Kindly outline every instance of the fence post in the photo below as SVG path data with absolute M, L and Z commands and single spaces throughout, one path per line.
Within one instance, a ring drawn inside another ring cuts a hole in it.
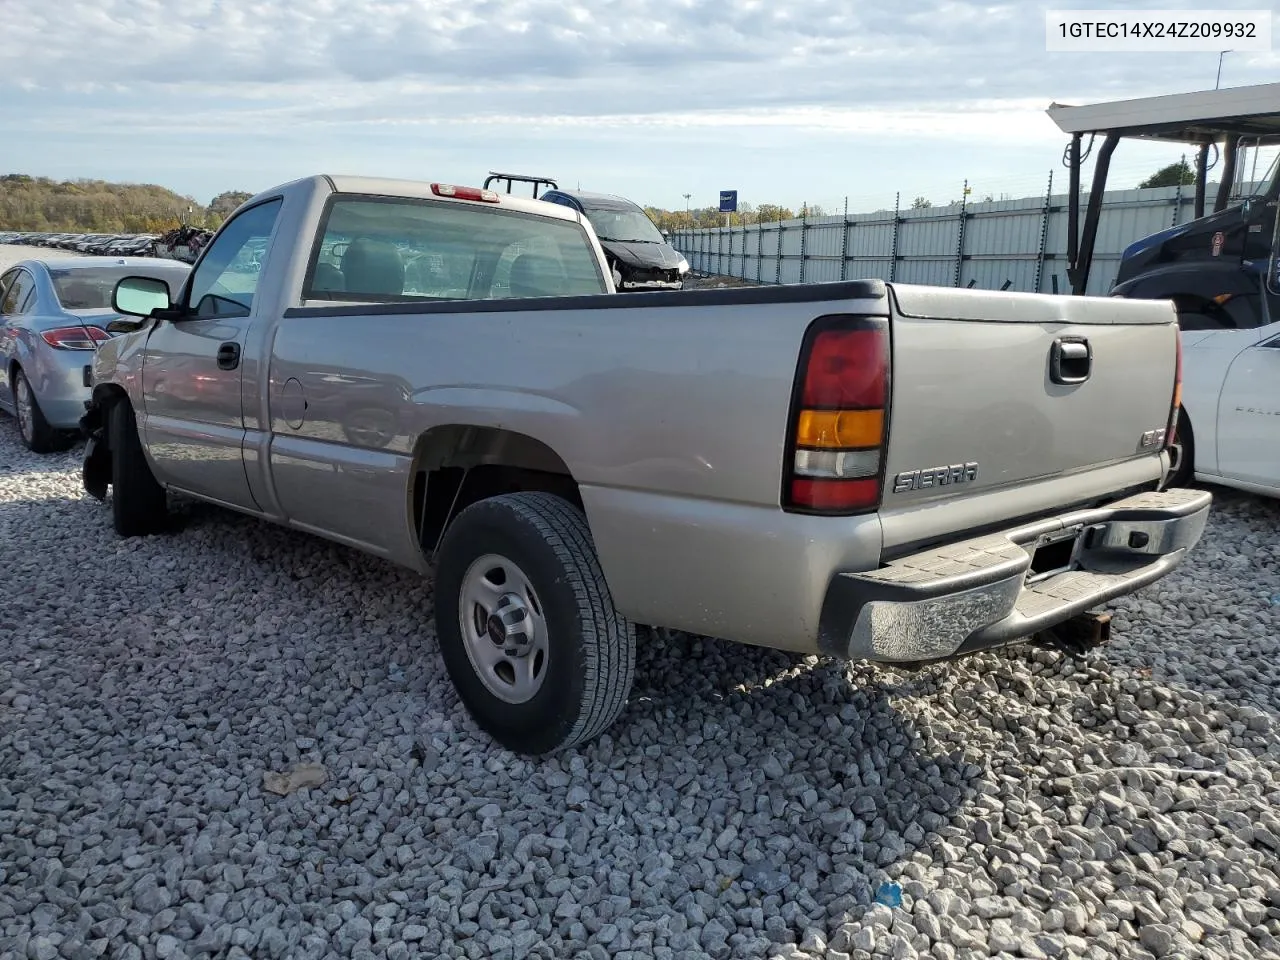
M 802 206 L 801 228 L 800 241 L 800 250 L 799 254 L 800 258 L 799 281 L 802 285 L 805 281 L 806 269 L 806 246 L 807 224 L 807 201 Z
M 757 250 L 755 268 L 755 279 L 758 284 L 761 277 L 761 271 L 763 255 L 762 236 L 763 238 L 763 221 L 761 215 L 757 211 L 757 223 L 756 227 L 757 237 Z
M 846 195 L 844 202 L 842 225 L 841 259 L 840 270 L 840 279 L 843 281 L 847 279 L 848 245 L 849 233 L 848 208 L 848 199 Z
M 1053 177 L 1053 169 L 1049 173 L 1048 181 L 1042 213 L 1040 235 L 1038 245 L 1038 254 L 1034 285 L 1034 292 L 1041 293 L 1043 269 L 1046 255 L 1049 216 L 1050 218 Z
M 1179 175 L 1176 188 L 1171 226 L 1176 226 L 1178 222 L 1181 203 L 1182 191 L 1183 185 L 1180 173 Z M 1186 164 L 1185 152 L 1181 157 L 1181 163 L 1185 168 Z
M 782 281 L 781 273 L 782 263 L 783 237 L 783 228 L 782 209 L 779 205 L 778 212 L 778 230 L 776 256 L 775 277 L 775 283 L 780 285 Z
M 963 186 L 959 217 L 956 257 L 953 279 L 953 286 L 959 287 L 961 278 L 965 232 L 967 216 L 967 205 L 968 185 L 966 177 Z
M 898 258 L 898 242 L 900 218 L 899 214 L 900 206 L 900 192 L 895 193 L 895 203 L 891 241 L 889 280 L 892 282 L 896 279 L 896 269 Z

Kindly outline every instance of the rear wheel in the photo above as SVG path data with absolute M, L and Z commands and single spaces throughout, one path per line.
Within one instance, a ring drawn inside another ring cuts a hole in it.
M 108 415 L 108 445 L 111 456 L 112 511 L 114 528 L 119 535 L 129 537 L 159 532 L 167 521 L 167 497 L 165 489 L 157 482 L 143 453 L 133 409 L 126 400 L 119 400 L 111 405 Z
M 19 367 L 15 373 L 13 383 L 16 417 L 21 439 L 26 447 L 35 453 L 49 453 L 65 448 L 66 444 L 63 436 L 49 424 L 43 413 L 25 372 Z
M 615 611 L 582 511 L 548 492 L 523 492 L 485 499 L 464 509 L 447 530 L 437 556 L 435 625 L 446 669 L 465 707 L 481 728 L 502 746 L 517 753 L 538 756 L 593 739 L 611 725 L 624 709 L 634 676 L 636 645 L 634 626 Z
M 1190 421 L 1185 410 L 1179 410 L 1174 442 L 1171 447 L 1173 461 L 1166 487 L 1187 487 L 1194 479 L 1194 438 Z

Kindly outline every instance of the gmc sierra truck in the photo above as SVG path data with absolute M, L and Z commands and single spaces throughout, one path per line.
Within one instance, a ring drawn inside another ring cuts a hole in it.
M 1180 381 L 1180 338 L 1172 303 L 921 287 L 877 281 L 616 295 L 592 225 L 571 208 L 471 187 L 316 175 L 269 190 L 246 202 L 217 232 L 178 291 L 150 278 L 121 279 L 113 303 L 125 317 L 95 355 L 84 467 L 87 492 L 109 502 L 119 535 L 142 535 L 164 527 L 170 490 L 322 536 L 435 576 L 435 630 L 447 672 L 478 726 L 511 751 L 538 755 L 598 736 L 620 716 L 632 685 L 638 625 L 681 630 L 806 654 L 892 662 L 942 659 L 1035 636 L 1169 574 L 1201 537 L 1211 504 L 1208 492 L 1164 487 Z

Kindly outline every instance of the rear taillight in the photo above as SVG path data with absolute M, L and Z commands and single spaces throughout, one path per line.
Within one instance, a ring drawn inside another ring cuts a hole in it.
M 783 500 L 787 509 L 835 514 L 853 514 L 877 509 L 881 498 L 883 455 L 887 422 L 889 363 L 889 335 L 887 319 L 838 315 L 820 318 L 811 326 L 801 353 L 794 399 Z
M 96 350 L 96 344 L 111 339 L 110 334 L 100 328 L 89 326 L 71 326 L 44 331 L 41 335 L 45 342 L 54 348 L 71 350 Z
M 431 183 L 432 192 L 439 196 L 493 203 L 500 202 L 499 194 L 495 191 L 479 188 L 436 183 Z
M 1175 327 L 1176 356 L 1174 385 L 1170 413 L 1165 436 L 1165 449 L 1172 447 L 1176 441 L 1176 433 L 1182 397 L 1182 378 L 1183 354 L 1180 328 Z

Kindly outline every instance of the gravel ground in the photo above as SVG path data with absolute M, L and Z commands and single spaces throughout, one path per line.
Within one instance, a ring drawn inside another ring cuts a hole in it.
M 28 259 L 58 259 L 84 256 L 76 251 L 67 251 L 51 248 L 37 247 L 22 245 L 0 244 L 0 272 L 17 262 Z
M 633 701 L 612 734 L 553 760 L 531 762 L 499 751 L 467 719 L 438 663 L 428 581 L 346 549 L 204 506 L 185 506 L 178 534 L 124 542 L 111 533 L 109 511 L 79 491 L 79 450 L 40 459 L 20 449 L 12 423 L 0 417 L 0 534 L 6 590 L 0 636 L 0 950 L 4 958 L 560 957 L 958 958 L 962 957 L 1280 957 L 1280 584 L 1276 503 L 1223 492 L 1204 543 L 1184 569 L 1119 608 L 1113 645 L 1081 662 L 1029 647 L 909 672 L 810 661 L 798 667 L 772 652 L 686 637 L 644 644 Z M 284 797 L 264 791 L 264 774 L 320 762 L 328 780 Z

